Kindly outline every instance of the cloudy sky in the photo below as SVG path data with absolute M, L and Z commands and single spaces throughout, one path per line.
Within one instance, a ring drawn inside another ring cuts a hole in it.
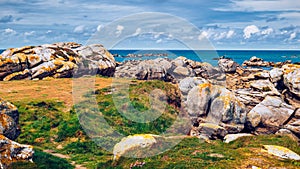
M 195 35 L 199 39 L 205 37 L 218 49 L 300 49 L 300 3 L 296 0 L 191 0 L 150 0 L 146 1 L 142 0 L 37 0 L 0 0 L 0 48 L 17 47 L 27 45 L 34 45 L 64 41 L 73 41 L 85 44 L 93 34 L 113 21 L 125 16 L 143 12 L 162 12 L 183 18 L 197 27 L 201 31 Z M 125 24 L 110 28 L 115 30 L 118 35 L 127 28 Z M 154 39 L 157 44 L 164 42 L 164 38 L 155 35 Z M 140 29 L 136 28 L 136 33 L 139 33 Z M 133 27 L 136 23 L 130 23 Z

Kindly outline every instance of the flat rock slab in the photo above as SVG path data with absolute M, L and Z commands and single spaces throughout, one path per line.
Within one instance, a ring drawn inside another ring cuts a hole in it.
M 285 159 L 294 160 L 300 160 L 300 156 L 296 153 L 292 151 L 287 148 L 281 146 L 271 145 L 263 145 L 263 147 L 267 152 L 268 153 L 275 156 Z
M 224 141 L 225 143 L 229 143 L 238 139 L 238 138 L 245 137 L 249 137 L 254 136 L 252 134 L 244 133 L 240 133 L 238 134 L 229 134 L 224 137 Z

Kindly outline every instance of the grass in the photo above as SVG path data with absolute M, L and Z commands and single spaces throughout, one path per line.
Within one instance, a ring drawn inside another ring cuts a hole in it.
M 8 168 L 13 169 L 54 169 L 72 169 L 74 168 L 67 160 L 59 158 L 44 152 L 38 149 L 33 150 L 35 151 L 34 157 L 33 159 L 34 163 L 28 162 L 20 162 L 14 163 Z
M 261 151 L 262 145 L 267 144 L 272 144 L 284 146 L 300 154 L 300 148 L 297 143 L 292 141 L 287 137 L 270 135 L 268 136 L 262 136 L 241 138 L 236 141 L 229 144 L 224 143 L 220 140 L 216 140 L 211 143 L 207 143 L 195 138 L 185 138 L 182 142 L 172 149 L 157 156 L 141 159 L 123 158 L 115 165 L 121 168 L 129 168 L 131 164 L 134 164 L 137 160 L 145 162 L 144 168 L 220 168 L 245 168 L 255 166 L 263 168 L 275 167 L 298 168 L 299 166 L 299 162 L 287 160 L 280 160 L 266 154 Z M 114 167 L 110 160 L 107 164 L 98 164 L 98 168 L 110 166 L 110 167 Z M 214 156 L 216 154 L 219 156 Z
M 115 104 L 121 105 L 119 108 L 123 111 L 129 106 L 126 99 L 127 92 L 122 90 L 118 93 L 114 93 L 115 89 L 111 87 L 107 87 L 103 88 L 103 84 L 99 83 L 97 90 L 85 94 L 85 100 L 71 108 L 65 108 L 69 106 L 64 101 L 56 98 L 55 94 L 49 93 L 47 99 L 36 97 L 29 98 L 30 94 L 26 96 L 21 92 L 4 94 L 5 98 L 13 96 L 17 98 L 13 103 L 19 108 L 20 116 L 20 124 L 22 132 L 16 141 L 23 144 L 32 144 L 35 148 L 34 163 L 15 163 L 11 168 L 75 168 L 70 164 L 74 162 L 91 169 L 98 168 L 128 168 L 137 161 L 144 162 L 143 168 L 244 168 L 254 165 L 263 168 L 276 167 L 299 168 L 300 163 L 296 161 L 282 160 L 272 157 L 261 151 L 262 145 L 267 144 L 278 145 L 286 147 L 300 154 L 300 148 L 298 144 L 287 137 L 271 135 L 241 138 L 231 143 L 226 144 L 219 140 L 212 141 L 210 144 L 196 138 L 185 138 L 175 147 L 159 155 L 142 159 L 125 158 L 121 158 L 117 163 L 112 161 L 113 154 L 105 150 L 97 145 L 86 133 L 88 130 L 84 130 L 79 122 L 83 117 L 91 122 L 95 119 L 100 118 L 99 113 L 104 118 L 112 128 L 125 136 L 140 133 L 144 133 L 159 134 L 163 132 L 173 123 L 179 112 L 180 106 L 180 99 L 175 85 L 158 81 L 148 81 L 144 82 L 136 81 L 132 81 L 129 90 L 129 99 L 133 108 L 142 114 L 151 112 L 161 114 L 156 120 L 146 123 L 139 123 L 128 119 L 120 114 Z M 165 108 L 163 112 L 152 107 L 149 96 L 156 89 L 160 89 L 166 96 L 160 95 L 159 100 L 165 100 L 164 104 Z M 114 146 L 112 145 L 120 140 L 113 140 L 109 137 L 99 138 L 98 143 Z M 56 153 L 69 156 L 71 158 L 62 159 L 47 153 L 42 150 L 52 150 Z M 99 126 L 94 125 L 89 134 L 94 137 L 103 131 L 99 130 Z M 96 99 L 96 104 L 91 100 L 91 97 Z M 37 85 L 38 82 L 26 82 L 21 83 L 33 83 Z M 57 81 L 46 81 L 48 82 L 57 83 Z M 105 82 L 110 80 L 104 77 Z M 23 85 L 23 90 L 28 91 Z M 85 106 L 91 106 L 87 110 Z M 15 86 L 17 89 L 22 87 Z

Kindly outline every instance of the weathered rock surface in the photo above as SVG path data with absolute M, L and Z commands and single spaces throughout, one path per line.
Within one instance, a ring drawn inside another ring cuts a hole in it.
M 244 105 L 235 97 L 233 93 L 232 93 L 224 87 L 216 85 L 213 85 L 209 83 L 203 83 L 190 90 L 187 97 L 187 110 L 192 119 L 194 127 L 199 127 L 200 134 L 203 131 L 201 125 L 203 123 L 207 123 L 214 124 L 222 128 L 226 131 L 225 135 L 219 135 L 223 137 L 228 133 L 237 133 L 244 129 L 244 124 L 246 121 L 246 115 L 247 111 Z M 216 127 L 212 128 L 216 130 Z M 207 135 L 207 133 L 204 134 Z
M 299 138 L 291 131 L 287 129 L 281 129 L 275 133 L 276 135 L 287 136 L 293 140 L 297 142 L 299 142 L 300 140 L 300 138 Z
M 20 134 L 20 130 L 18 126 L 19 114 L 16 107 L 12 104 L 8 102 L 1 99 L 0 100 L 0 134 L 1 134 L 12 140 L 16 139 L 19 135 Z
M 299 135 L 300 137 L 300 119 L 292 119 L 288 124 L 284 125 L 284 129 L 287 129 L 293 132 L 294 133 L 300 138 Z
M 0 135 L 0 153 L 1 157 L 0 160 L 0 165 L 2 169 L 8 168 L 11 163 L 15 162 L 24 161 L 28 161 L 32 162 L 33 154 L 34 154 L 33 147 L 29 145 L 25 145 L 19 144 L 9 139 L 2 135 Z
M 1 99 L 0 100 L 0 167 L 5 169 L 6 168 L 13 162 L 22 161 L 31 161 L 33 156 L 34 151 L 32 146 L 19 144 L 13 141 L 11 141 L 11 139 L 15 139 L 19 136 L 20 132 L 20 130 L 17 125 L 18 125 L 19 114 L 17 108 L 12 104 Z
M 236 71 L 239 66 L 238 64 L 231 59 L 223 58 L 225 59 L 219 59 L 218 64 L 221 70 L 225 72 L 226 73 L 232 73 L 236 72 Z
M 127 61 L 118 66 L 114 75 L 114 77 L 119 78 L 135 78 L 141 80 L 162 80 L 170 82 L 178 82 L 183 79 L 187 77 L 200 77 L 216 82 L 221 81 L 225 81 L 225 75 L 219 70 L 211 65 L 207 63 L 203 63 L 190 60 L 184 57 L 179 57 L 173 60 L 158 58 L 153 60 L 133 61 Z
M 267 96 L 264 100 L 253 108 L 247 115 L 247 120 L 249 123 L 251 127 L 256 128 L 258 127 L 267 128 L 269 133 L 274 133 L 279 130 L 282 125 L 289 119 L 294 112 L 295 108 L 294 108 L 290 105 L 286 104 L 281 98 L 275 97 Z
M 254 67 L 267 67 L 274 66 L 274 63 L 273 62 L 269 62 L 265 61 L 262 59 L 255 56 L 251 57 L 248 61 L 246 61 L 242 64 L 243 66 Z
M 223 141 L 226 143 L 229 143 L 238 139 L 238 138 L 245 137 L 249 137 L 254 136 L 254 135 L 247 133 L 239 133 L 237 134 L 229 134 L 225 136 Z
M 113 56 L 101 45 L 94 45 L 84 46 L 74 43 L 58 43 L 54 44 L 47 44 L 39 46 L 30 46 L 19 48 L 13 48 L 5 50 L 0 56 L 0 80 L 9 81 L 9 80 L 32 79 L 42 79 L 46 77 L 53 77 L 58 78 L 71 77 L 75 74 L 78 75 L 94 73 L 100 74 L 106 76 L 112 76 L 114 72 L 116 64 Z
M 300 98 L 300 68 L 293 70 L 289 73 L 284 75 L 284 82 L 285 86 L 289 89 L 290 92 L 294 94 L 298 97 Z
M 209 123 L 200 123 L 199 126 L 195 127 L 193 127 L 190 133 L 191 136 L 195 136 L 206 140 L 211 139 L 222 139 L 228 133 L 225 128 L 222 127 L 216 124 L 207 122 Z
M 124 138 L 118 143 L 114 146 L 113 152 L 114 156 L 114 160 L 118 161 L 120 157 L 126 155 L 129 157 L 141 157 L 143 156 L 141 153 L 140 155 L 136 154 L 131 154 L 133 153 L 144 149 L 149 148 L 157 142 L 156 138 L 161 137 L 157 135 L 147 134 L 136 134 L 138 135 L 129 136 Z M 147 153 L 144 151 L 144 157 L 147 157 Z
M 292 160 L 300 160 L 300 156 L 294 152 L 284 147 L 272 145 L 264 145 L 263 147 L 267 152 L 268 153 L 275 156 L 285 159 Z

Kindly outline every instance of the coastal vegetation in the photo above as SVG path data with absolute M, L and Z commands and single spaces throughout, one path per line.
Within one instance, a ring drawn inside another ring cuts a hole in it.
M 266 166 L 282 166 L 290 168 L 296 168 L 300 166 L 298 161 L 282 160 L 272 157 L 261 151 L 262 145 L 271 144 L 284 146 L 300 154 L 300 149 L 297 143 L 288 137 L 271 135 L 241 138 L 231 143 L 227 144 L 219 140 L 215 140 L 208 143 L 203 140 L 196 138 L 188 137 L 182 140 L 182 142 L 173 148 L 157 156 L 145 158 L 146 159 L 122 158 L 115 164 L 112 160 L 113 154 L 101 148 L 86 135 L 79 122 L 74 107 L 68 110 L 63 100 L 54 100 L 36 99 L 33 101 L 22 99 L 22 93 L 15 91 L 20 100 L 13 103 L 18 107 L 20 115 L 21 134 L 16 141 L 25 144 L 32 144 L 35 148 L 34 163 L 15 163 L 12 167 L 25 168 L 73 168 L 77 165 L 81 165 L 88 168 L 130 168 L 131 165 L 137 167 L 142 163 L 144 168 L 193 168 L 197 167 L 206 168 L 231 168 L 240 167 L 245 168 L 251 165 L 261 166 L 261 162 Z M 110 87 L 99 88 L 93 93 L 89 93 L 96 96 L 99 108 L 108 121 L 117 122 L 116 130 L 128 135 L 134 133 L 147 133 L 158 134 L 172 123 L 172 121 L 178 112 L 178 105 L 176 102 L 175 88 L 173 84 L 160 81 L 132 81 L 130 87 L 130 98 L 134 103 L 135 108 L 142 110 L 149 109 L 148 92 L 155 88 L 160 88 L 166 91 L 170 105 L 166 110 L 165 114 L 161 120 L 155 121 L 155 125 L 151 124 L 140 126 L 136 123 L 130 123 L 115 110 Z M 31 81 L 24 81 L 25 85 L 21 87 L 25 90 L 33 83 L 45 83 L 42 81 L 37 82 Z M 106 80 L 106 78 L 96 77 L 97 81 Z M 58 81 L 53 79 L 47 82 L 54 84 Z M 3 97 L 9 98 L 9 94 L 2 93 Z M 10 83 L 18 83 L 16 80 Z M 37 91 L 37 95 L 41 91 Z

